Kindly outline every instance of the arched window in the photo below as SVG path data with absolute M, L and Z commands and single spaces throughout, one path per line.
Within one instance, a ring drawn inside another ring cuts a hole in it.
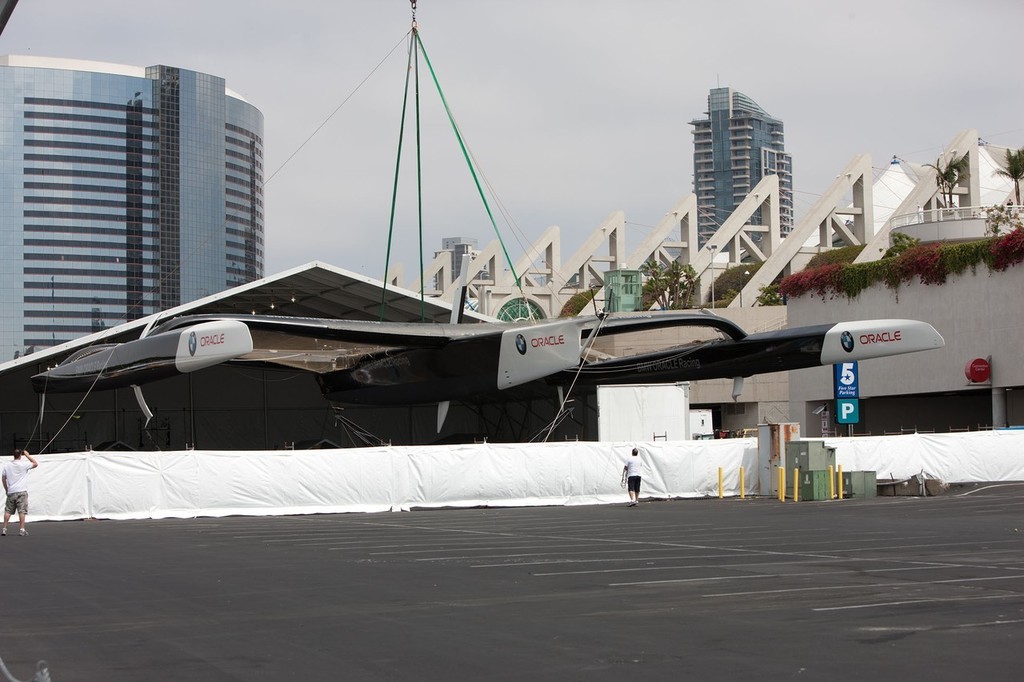
M 515 298 L 508 301 L 502 305 L 497 314 L 498 320 L 509 322 L 525 320 L 538 320 L 545 319 L 545 315 L 539 305 L 525 298 Z

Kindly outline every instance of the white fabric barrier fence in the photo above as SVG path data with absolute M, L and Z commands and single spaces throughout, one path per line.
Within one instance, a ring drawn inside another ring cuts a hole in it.
M 626 502 L 627 496 L 620 486 L 622 469 L 634 443 L 567 442 L 543 444 L 496 444 L 291 451 L 90 452 L 39 456 L 41 466 L 30 474 L 30 520 L 181 518 L 206 516 L 398 511 L 419 507 L 578 505 Z M 954 434 L 824 439 L 825 444 L 836 447 L 836 461 L 845 471 L 874 470 L 879 479 L 903 479 L 919 474 L 949 482 L 1024 480 L 1024 431 L 995 431 Z M 704 441 L 674 441 L 637 444 L 644 462 L 642 498 L 717 497 L 719 468 L 723 476 L 723 494 L 738 496 L 740 466 L 745 470 L 745 494 L 757 494 L 758 451 L 756 438 Z
M 1011 481 L 1024 481 L 1024 431 L 1011 429 L 1002 430 L 941 434 L 911 434 L 892 436 L 821 439 L 825 444 L 836 448 L 836 462 L 846 471 L 876 471 L 878 480 L 890 479 L 901 480 L 920 474 L 949 483 Z
M 577 505 L 625 502 L 628 498 L 620 484 L 623 467 L 634 444 L 582 442 L 544 444 L 500 444 L 291 451 L 90 452 L 39 456 L 41 466 L 30 474 L 30 520 L 64 520 L 88 518 L 131 519 L 177 517 L 395 511 L 421 507 Z M 757 450 L 755 439 L 639 443 L 645 466 L 641 496 L 657 498 L 717 496 L 719 466 L 723 469 L 726 494 L 738 495 L 739 467 L 745 466 L 747 493 L 754 493 Z

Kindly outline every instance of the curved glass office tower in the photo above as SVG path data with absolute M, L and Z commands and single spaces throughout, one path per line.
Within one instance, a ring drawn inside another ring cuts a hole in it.
M 692 120 L 694 143 L 694 188 L 698 204 L 698 228 L 701 245 L 709 239 L 763 177 L 769 174 L 778 174 L 780 189 L 780 226 L 783 237 L 793 228 L 792 159 L 784 150 L 784 122 L 769 115 L 749 97 L 728 87 L 713 88 L 709 93 L 706 118 Z M 752 218 L 753 223 L 762 222 L 759 209 Z
M 167 66 L 137 67 L 49 58 L 0 56 L 0 362 L 184 303 L 264 277 L 263 170 L 263 118 L 260 111 L 227 89 L 223 78 Z

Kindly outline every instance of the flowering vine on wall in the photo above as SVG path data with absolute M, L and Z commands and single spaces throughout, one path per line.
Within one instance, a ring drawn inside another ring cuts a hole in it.
M 894 256 L 867 263 L 835 263 L 804 270 L 784 278 L 778 287 L 784 297 L 798 297 L 810 294 L 829 299 L 845 296 L 853 300 L 865 289 L 877 284 L 882 284 L 896 291 L 901 284 L 917 280 L 927 285 L 942 285 L 950 275 L 959 275 L 969 268 L 975 273 L 980 265 L 984 265 L 991 271 L 1001 271 L 1024 262 L 1024 229 L 1018 227 L 1005 234 L 969 243 L 936 243 L 916 245 Z

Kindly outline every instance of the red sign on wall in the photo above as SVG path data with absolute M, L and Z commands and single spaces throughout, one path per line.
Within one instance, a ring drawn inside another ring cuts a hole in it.
M 991 380 L 991 367 L 989 361 L 984 358 L 976 358 L 969 361 L 965 367 L 965 377 L 972 383 L 985 383 Z

